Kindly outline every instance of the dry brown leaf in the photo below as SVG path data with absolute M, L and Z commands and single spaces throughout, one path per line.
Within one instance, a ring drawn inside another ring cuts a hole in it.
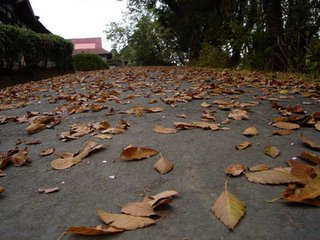
M 56 149 L 52 148 L 48 148 L 48 149 L 41 151 L 39 155 L 42 156 L 46 156 L 51 155 L 54 151 Z
M 161 134 L 174 134 L 178 132 L 178 130 L 173 128 L 167 128 L 162 126 L 156 125 L 153 129 L 154 132 Z
M 264 164 L 257 164 L 253 166 L 248 169 L 252 172 L 254 172 L 269 170 L 270 169 L 268 165 Z
M 61 189 L 58 187 L 53 187 L 51 188 L 39 188 L 38 191 L 39 193 L 43 193 L 47 194 L 57 192 Z
M 107 129 L 102 131 L 103 134 L 123 134 L 125 133 L 125 129 L 119 128 L 111 128 L 111 127 Z
M 220 129 L 219 125 L 220 127 L 220 124 L 213 123 L 201 122 L 193 122 L 192 125 L 193 123 L 194 127 L 205 129 L 211 129 L 213 131 L 219 130 Z
M 123 150 L 120 156 L 120 159 L 124 161 L 139 160 L 151 157 L 152 156 L 157 155 L 159 152 L 156 150 L 150 148 L 142 147 L 129 146 Z
M 6 173 L 4 172 L 0 169 L 0 177 L 2 177 L 6 176 Z
M 0 193 L 4 191 L 4 188 L 0 186 Z
M 133 230 L 151 225 L 151 224 L 155 224 L 155 220 L 145 217 L 140 217 L 132 216 L 124 214 L 114 214 L 103 211 L 98 209 L 97 214 L 103 222 L 109 225 L 120 229 L 129 230 Z
M 154 208 L 155 208 L 163 204 L 165 204 L 171 202 L 173 196 L 177 195 L 178 193 L 177 191 L 173 190 L 167 190 L 153 196 L 148 197 L 146 200 L 146 202 Z
M 156 113 L 164 111 L 163 110 L 163 108 L 161 107 L 154 107 L 152 108 L 144 108 L 143 110 L 148 113 Z
M 90 107 L 93 113 L 94 112 L 98 112 L 104 109 L 105 107 L 100 105 L 94 104 L 93 103 Z
M 244 142 L 236 146 L 236 149 L 239 150 L 243 150 L 251 146 L 252 144 L 251 143 L 246 141 L 247 142 Z
M 109 140 L 113 138 L 111 134 L 99 134 L 95 135 L 96 138 L 103 139 L 108 139 Z
M 260 184 L 272 184 L 270 185 L 278 184 L 297 183 L 301 181 L 301 179 L 291 174 L 290 172 L 286 171 L 272 169 L 270 170 L 260 171 L 256 172 L 246 173 L 246 177 L 248 178 L 248 181 Z
M 316 143 L 315 142 L 311 140 L 306 137 L 304 137 L 301 133 L 300 138 L 301 142 L 308 147 L 314 150 L 320 151 L 320 144 Z
M 243 165 L 238 163 L 235 163 L 230 165 L 225 169 L 225 173 L 229 174 L 233 176 L 238 176 L 247 168 Z
M 253 137 L 251 136 L 256 136 L 258 133 L 258 131 L 256 127 L 250 127 L 246 129 L 242 132 L 244 136 Z
M 125 206 L 121 208 L 121 212 L 132 216 L 143 217 L 149 217 L 157 214 L 154 211 L 152 206 L 146 202 L 132 202 L 134 203 L 129 203 L 125 205 Z
M 233 118 L 235 120 L 245 120 L 249 119 L 248 112 L 244 110 L 239 109 L 235 109 L 231 111 L 228 116 L 229 118 Z
M 90 154 L 91 152 L 95 150 L 101 149 L 105 146 L 97 144 L 96 142 L 90 141 L 91 142 L 87 142 L 86 144 L 80 151 L 76 156 L 72 157 L 61 158 L 53 160 L 51 163 L 52 168 L 57 170 L 61 170 L 69 168 L 76 164 L 77 164 Z
M 286 122 L 275 122 L 277 123 L 273 123 L 272 126 L 282 129 L 291 130 L 299 129 L 300 127 L 300 125 L 292 123 Z
M 201 105 L 201 107 L 208 108 L 212 106 L 212 105 L 206 102 L 202 102 Z
M 45 129 L 46 129 L 46 125 L 42 123 L 36 122 L 32 123 L 26 128 L 26 130 L 28 134 L 33 134 L 41 131 Z
M 194 128 L 194 124 L 193 123 L 183 122 L 174 122 L 175 127 L 179 129 L 187 129 Z
M 264 153 L 269 156 L 273 158 L 275 158 L 279 156 L 280 154 L 280 150 L 274 146 L 268 145 L 264 148 Z
M 302 152 L 298 157 L 305 160 L 308 160 L 316 164 L 320 164 L 320 157 L 315 154 L 308 152 Z
M 119 233 L 125 231 L 122 229 L 117 228 L 110 226 L 105 226 L 99 225 L 94 227 L 80 226 L 73 226 L 69 227 L 66 231 L 66 233 L 71 233 L 81 235 L 93 236 L 96 235 L 102 235 L 115 233 Z
M 100 122 L 93 124 L 93 127 L 97 130 L 105 130 L 111 127 L 110 124 L 106 121 L 102 122 Z
M 286 136 L 291 134 L 292 132 L 292 130 L 288 129 L 278 129 L 280 130 L 276 130 L 272 131 L 272 135 Z
M 291 169 L 290 173 L 295 176 L 306 181 L 314 177 L 314 167 L 308 164 L 302 163 L 291 159 L 287 161 L 288 165 L 292 168 Z
M 11 162 L 15 165 L 13 166 L 19 167 L 27 164 L 27 163 L 29 159 L 27 155 L 28 153 L 27 149 L 24 150 L 20 151 L 19 151 L 11 156 Z
M 317 198 L 318 197 L 320 196 L 320 177 L 318 176 L 309 182 L 302 188 L 298 188 L 294 190 L 294 193 L 284 198 L 286 200 L 292 202 L 303 202 L 304 200 Z
M 161 156 L 161 158 L 154 164 L 154 168 L 161 174 L 165 174 L 169 172 L 173 169 L 173 163 L 170 161 L 164 158 L 160 152 Z
M 214 203 L 211 209 L 218 219 L 224 223 L 229 229 L 233 229 L 242 217 L 244 216 L 245 206 L 243 202 L 225 189 L 225 191 L 220 194 L 218 198 Z
M 320 121 L 317 121 L 315 125 L 316 130 L 320 131 Z

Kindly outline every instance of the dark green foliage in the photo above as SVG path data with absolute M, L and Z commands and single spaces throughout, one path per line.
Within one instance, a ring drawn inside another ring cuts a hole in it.
M 79 54 L 77 54 L 73 56 L 73 63 L 75 70 L 80 71 L 88 71 L 104 69 L 108 69 L 109 67 L 107 63 L 103 61 L 103 59 L 99 56 L 95 54 L 83 53 Z
M 128 0 L 128 6 L 132 14 L 143 11 L 149 11 L 153 13 L 153 24 L 163 28 L 166 34 L 160 34 L 156 40 L 149 38 L 148 46 L 156 42 L 170 42 L 169 48 L 159 48 L 163 53 L 163 49 L 170 50 L 170 56 L 177 56 L 173 62 L 172 57 L 168 59 L 173 63 L 221 66 L 221 59 L 212 60 L 212 58 L 219 58 L 221 52 L 228 55 L 228 66 L 235 67 L 243 67 L 252 69 L 278 71 L 314 72 L 318 68 L 320 59 L 318 55 L 313 53 L 320 42 L 320 0 L 246 0 L 219 0 L 215 1 L 209 0 Z M 141 30 L 137 24 L 130 24 L 136 28 L 126 36 L 127 43 L 136 32 Z M 143 58 L 148 57 L 150 53 L 149 48 L 141 49 Z M 154 31 L 150 32 L 148 28 L 145 35 L 150 36 Z M 138 53 L 130 51 L 134 54 Z
M 46 68 L 50 61 L 58 70 L 72 70 L 72 60 L 73 44 L 69 41 L 55 35 L 49 34 L 39 34 L 27 29 L 24 29 L 8 25 L 0 24 L 0 73 L 3 75 L 10 73 L 14 70 L 23 70 L 27 72 L 33 72 L 40 68 Z

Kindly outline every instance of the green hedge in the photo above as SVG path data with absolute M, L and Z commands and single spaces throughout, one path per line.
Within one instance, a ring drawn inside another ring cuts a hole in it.
M 49 62 L 53 63 L 58 70 L 72 70 L 72 60 L 73 44 L 69 41 L 59 36 L 47 34 L 36 33 L 28 29 L 24 29 L 9 25 L 0 24 L 0 72 L 6 74 L 11 72 L 14 70 L 19 70 L 24 69 L 29 72 L 31 72 L 41 67 L 46 68 Z
M 107 63 L 103 61 L 103 59 L 99 56 L 95 54 L 85 53 L 80 53 L 82 54 L 77 54 L 73 56 L 73 63 L 75 70 L 80 71 L 88 71 L 104 69 L 108 69 L 109 67 Z

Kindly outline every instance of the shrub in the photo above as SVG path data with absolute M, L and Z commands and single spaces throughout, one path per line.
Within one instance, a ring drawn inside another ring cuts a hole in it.
M 80 71 L 87 71 L 104 69 L 108 69 L 109 67 L 107 63 L 103 61 L 103 59 L 99 56 L 95 54 L 85 53 L 80 53 L 82 54 L 77 54 L 73 56 L 73 63 L 75 70 Z
M 199 58 L 195 61 L 194 65 L 200 67 L 220 68 L 223 68 L 230 67 L 230 58 L 228 54 L 222 50 L 207 43 L 204 43 L 201 48 L 200 54 Z
M 47 63 L 50 61 L 55 64 L 56 68 L 59 70 L 72 70 L 72 60 L 73 44 L 69 41 L 55 35 L 49 34 L 44 34 L 36 33 L 28 29 L 24 29 L 9 25 L 1 24 L 0 22 L 0 72 L 6 74 L 11 72 L 15 69 L 19 70 L 24 69 L 30 72 L 36 71 L 40 67 L 47 67 Z

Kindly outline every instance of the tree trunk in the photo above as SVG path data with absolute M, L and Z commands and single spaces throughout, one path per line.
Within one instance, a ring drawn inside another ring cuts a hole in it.
M 264 18 L 266 30 L 266 46 L 267 44 L 266 64 L 265 68 L 269 70 L 278 71 L 282 71 L 286 70 L 286 59 L 283 53 L 283 49 L 282 47 L 284 35 L 282 13 L 281 0 L 263 0 L 262 2 L 263 4 Z

